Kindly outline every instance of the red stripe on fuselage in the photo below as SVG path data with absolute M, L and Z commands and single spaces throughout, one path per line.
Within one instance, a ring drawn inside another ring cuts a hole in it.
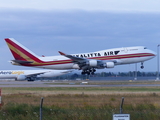
M 86 58 L 87 59 L 93 59 L 102 60 L 106 60 L 119 59 L 129 58 L 140 57 L 154 56 L 156 55 L 149 53 L 139 53 L 135 54 L 129 54 L 121 55 L 107 56 L 98 57 Z
M 104 60 L 108 60 L 123 59 L 130 58 L 143 57 L 156 56 L 154 54 L 148 53 L 139 53 L 137 54 L 132 54 L 122 55 L 108 56 L 99 57 L 87 58 L 90 59 Z M 65 64 L 72 63 L 72 60 L 60 60 L 58 61 L 53 61 L 41 63 L 36 65 L 32 64 L 22 64 L 25 66 L 37 66 L 52 65 L 56 65 Z

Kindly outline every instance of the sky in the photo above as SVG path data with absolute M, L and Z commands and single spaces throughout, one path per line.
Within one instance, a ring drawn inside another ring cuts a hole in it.
M 47 0 L 43 1 L 35 0 L 13 0 L 15 1 L 6 0 L 4 1 L 0 0 L 0 42 L 0 53 L 1 59 L 0 66 L 1 70 L 24 69 L 34 69 L 32 68 L 11 65 L 8 61 L 12 60 L 13 58 L 3 38 L 13 38 L 25 46 L 38 55 L 43 55 L 48 56 L 59 55 L 57 51 L 62 51 L 69 54 L 91 52 L 107 49 L 120 47 L 139 46 L 146 46 L 153 51 L 157 52 L 157 45 L 160 44 L 160 6 L 159 8 L 160 2 L 159 0 L 150 1 L 152 0 L 97 0 L 58 0 Z M 140 68 L 140 64 L 137 65 L 139 71 L 153 72 L 157 70 L 157 59 L 155 58 L 144 63 L 145 68 L 142 70 Z M 109 72 L 126 72 L 135 70 L 135 64 L 130 65 L 125 65 L 117 66 L 112 69 L 105 69 L 102 71 Z

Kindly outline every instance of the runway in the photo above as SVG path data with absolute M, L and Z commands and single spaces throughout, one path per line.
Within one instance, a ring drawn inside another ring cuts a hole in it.
M 57 84 L 59 85 L 53 85 L 53 82 L 49 82 L 35 81 L 31 82 L 25 81 L 0 81 L 0 88 L 7 87 L 99 87 L 96 85 L 72 85 L 74 84 L 70 85 L 69 83 L 65 85 L 64 86 L 62 82 L 62 85 Z
M 156 84 L 133 84 L 135 83 L 129 84 L 116 84 L 118 85 L 114 84 L 109 84 L 105 85 L 99 84 L 101 85 L 84 84 L 74 84 L 73 80 L 72 82 L 65 83 L 67 82 L 62 83 L 64 82 L 52 82 L 48 81 L 50 82 L 46 81 L 48 82 L 40 81 L 29 82 L 27 81 L 0 81 L 0 88 L 7 87 L 156 87 L 160 86 L 160 84 L 154 83 Z

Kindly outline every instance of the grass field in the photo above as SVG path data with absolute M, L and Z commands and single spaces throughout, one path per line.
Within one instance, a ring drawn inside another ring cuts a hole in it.
M 123 113 L 127 113 L 131 115 L 131 120 L 160 120 L 160 87 L 81 87 L 59 87 L 55 88 L 50 87 L 48 88 L 2 88 L 2 105 L 0 111 L 0 120 L 35 120 L 39 119 L 39 111 L 40 101 L 41 97 L 44 97 L 43 110 L 43 120 L 112 120 L 112 115 L 115 113 L 119 113 L 119 109 L 122 96 L 125 98 L 124 103 L 123 109 Z M 122 84 L 122 82 L 117 82 L 114 84 Z M 150 82 L 144 84 L 156 84 Z M 125 82 L 125 84 L 131 84 L 129 83 Z M 143 83 L 138 83 L 141 84 Z

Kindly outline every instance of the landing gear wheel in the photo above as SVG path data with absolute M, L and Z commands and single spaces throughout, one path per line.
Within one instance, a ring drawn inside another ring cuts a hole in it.
M 91 72 L 92 75 L 94 75 L 94 72 Z
M 83 71 L 80 73 L 83 75 L 86 73 Z
M 87 72 L 87 75 L 90 75 L 90 72 Z
M 143 69 L 144 68 L 143 63 L 142 61 L 141 63 L 141 69 Z
M 84 70 L 80 73 L 83 75 L 88 74 L 86 75 L 90 75 L 91 73 L 93 76 L 95 71 L 97 71 L 93 68 L 94 69 L 90 69 Z
M 96 72 L 95 68 L 94 70 L 93 68 L 93 72 Z

